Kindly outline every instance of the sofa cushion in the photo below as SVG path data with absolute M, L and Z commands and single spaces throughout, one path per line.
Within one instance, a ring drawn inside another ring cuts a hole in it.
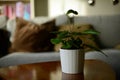
M 52 51 L 54 52 L 37 52 L 39 53 L 33 52 L 15 52 L 11 54 L 9 54 L 1 58 L 0 59 L 0 68 L 3 67 L 13 66 L 26 64 L 35 63 L 46 62 L 55 61 L 59 61 L 60 59 L 60 57 L 59 52 Z
M 28 21 L 25 20 L 20 18 L 16 18 L 16 28 L 13 42 L 12 43 L 10 50 L 10 52 L 18 52 L 22 51 L 27 52 L 36 52 L 47 51 L 51 51 L 53 47 L 53 46 L 50 42 L 50 40 L 53 36 L 54 35 L 49 33 L 55 29 L 55 20 L 52 20 L 47 22 L 40 25 L 38 25 L 32 22 Z
M 0 28 L 5 29 L 6 27 L 7 21 L 7 17 L 4 15 L 0 15 Z
M 120 65 L 119 61 L 120 57 L 120 50 L 114 49 L 103 49 L 102 51 L 109 57 L 107 57 L 104 55 L 96 51 L 91 51 L 86 53 L 85 58 L 87 60 L 91 59 L 100 60 L 105 62 L 110 65 L 115 72 L 116 74 L 116 80 L 120 80 Z
M 74 26 L 72 25 L 63 25 L 59 26 L 59 31 L 68 30 L 70 30 L 70 26 L 71 28 L 71 30 L 76 32 L 81 32 L 89 29 L 93 29 L 93 27 L 89 24 L 85 24 L 79 25 L 79 24 Z M 97 46 L 95 39 L 96 41 L 95 36 L 91 35 L 80 35 L 79 38 L 83 40 L 83 43 L 91 45 L 97 48 L 99 48 L 98 45 Z M 61 44 L 56 44 L 54 48 L 56 50 L 54 51 L 59 51 L 59 50 L 61 46 Z M 88 51 L 93 50 L 93 49 L 86 47 L 84 47 L 86 53 L 86 51 Z

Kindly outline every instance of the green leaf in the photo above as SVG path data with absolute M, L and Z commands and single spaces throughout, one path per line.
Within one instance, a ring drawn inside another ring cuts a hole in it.
M 69 34 L 74 35 L 82 35 L 82 33 L 80 32 L 72 32 Z
M 105 53 L 98 48 L 95 47 L 91 45 L 85 44 L 83 45 L 86 46 L 90 48 L 100 52 L 106 56 L 107 57 L 108 57 Z
M 76 44 L 82 44 L 82 40 L 79 38 L 78 38 L 74 41 L 76 41 Z
M 51 39 L 51 43 L 54 44 L 60 44 L 58 43 L 62 42 L 62 40 L 57 38 L 53 39 Z
M 72 47 L 71 43 L 68 42 L 70 41 L 67 41 L 63 43 L 62 48 L 65 49 L 70 49 Z
M 78 49 L 82 47 L 80 45 L 82 44 L 82 40 L 79 38 L 78 38 L 74 40 L 73 47 Z
M 70 36 L 70 32 L 68 31 L 55 31 L 50 33 L 57 34 L 57 38 L 62 39 L 70 37 L 69 34 Z
M 59 31 L 58 38 L 65 38 L 69 37 L 69 32 L 67 31 L 61 31 L 60 33 Z
M 85 34 L 89 34 L 96 35 L 100 34 L 100 32 L 93 30 L 85 30 L 85 31 L 80 33 Z

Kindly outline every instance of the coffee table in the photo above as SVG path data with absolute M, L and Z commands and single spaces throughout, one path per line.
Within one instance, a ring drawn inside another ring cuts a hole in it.
M 115 73 L 111 67 L 106 63 L 99 60 L 85 60 L 84 71 L 84 73 L 74 74 L 68 74 L 61 72 L 61 68 L 60 61 L 43 62 L 40 63 L 26 64 L 16 66 L 12 66 L 1 68 L 0 69 L 0 77 L 5 78 L 2 80 L 116 80 L 115 77 L 116 79 Z

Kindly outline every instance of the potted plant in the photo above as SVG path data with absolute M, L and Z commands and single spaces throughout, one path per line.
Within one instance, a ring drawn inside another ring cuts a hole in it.
M 82 40 L 78 37 L 81 35 L 85 35 L 89 34 L 94 35 L 98 35 L 99 33 L 98 31 L 92 30 L 86 30 L 82 32 L 78 32 L 72 31 L 72 27 L 70 27 L 70 30 L 59 31 L 51 32 L 58 35 L 56 36 L 58 37 L 51 39 L 51 42 L 54 44 L 60 44 L 62 45 L 60 51 L 61 64 L 62 68 L 62 72 L 72 74 L 81 73 L 83 72 L 84 64 L 84 46 L 90 47 L 91 48 L 97 51 L 101 51 L 99 52 L 103 53 L 100 49 L 96 48 L 91 45 L 87 44 L 84 44 Z M 74 28 L 75 24 L 74 26 L 74 15 L 76 15 L 78 14 L 78 12 L 71 9 L 66 13 L 66 14 L 70 23 L 70 25 L 71 23 Z M 74 14 L 72 17 L 68 14 L 72 14 L 70 13 Z

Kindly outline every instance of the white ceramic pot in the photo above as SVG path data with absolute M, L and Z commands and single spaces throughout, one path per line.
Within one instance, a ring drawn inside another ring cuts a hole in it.
M 72 74 L 83 73 L 84 63 L 84 51 L 81 49 L 72 50 L 66 49 L 60 49 L 60 54 L 61 62 L 62 72 Z

